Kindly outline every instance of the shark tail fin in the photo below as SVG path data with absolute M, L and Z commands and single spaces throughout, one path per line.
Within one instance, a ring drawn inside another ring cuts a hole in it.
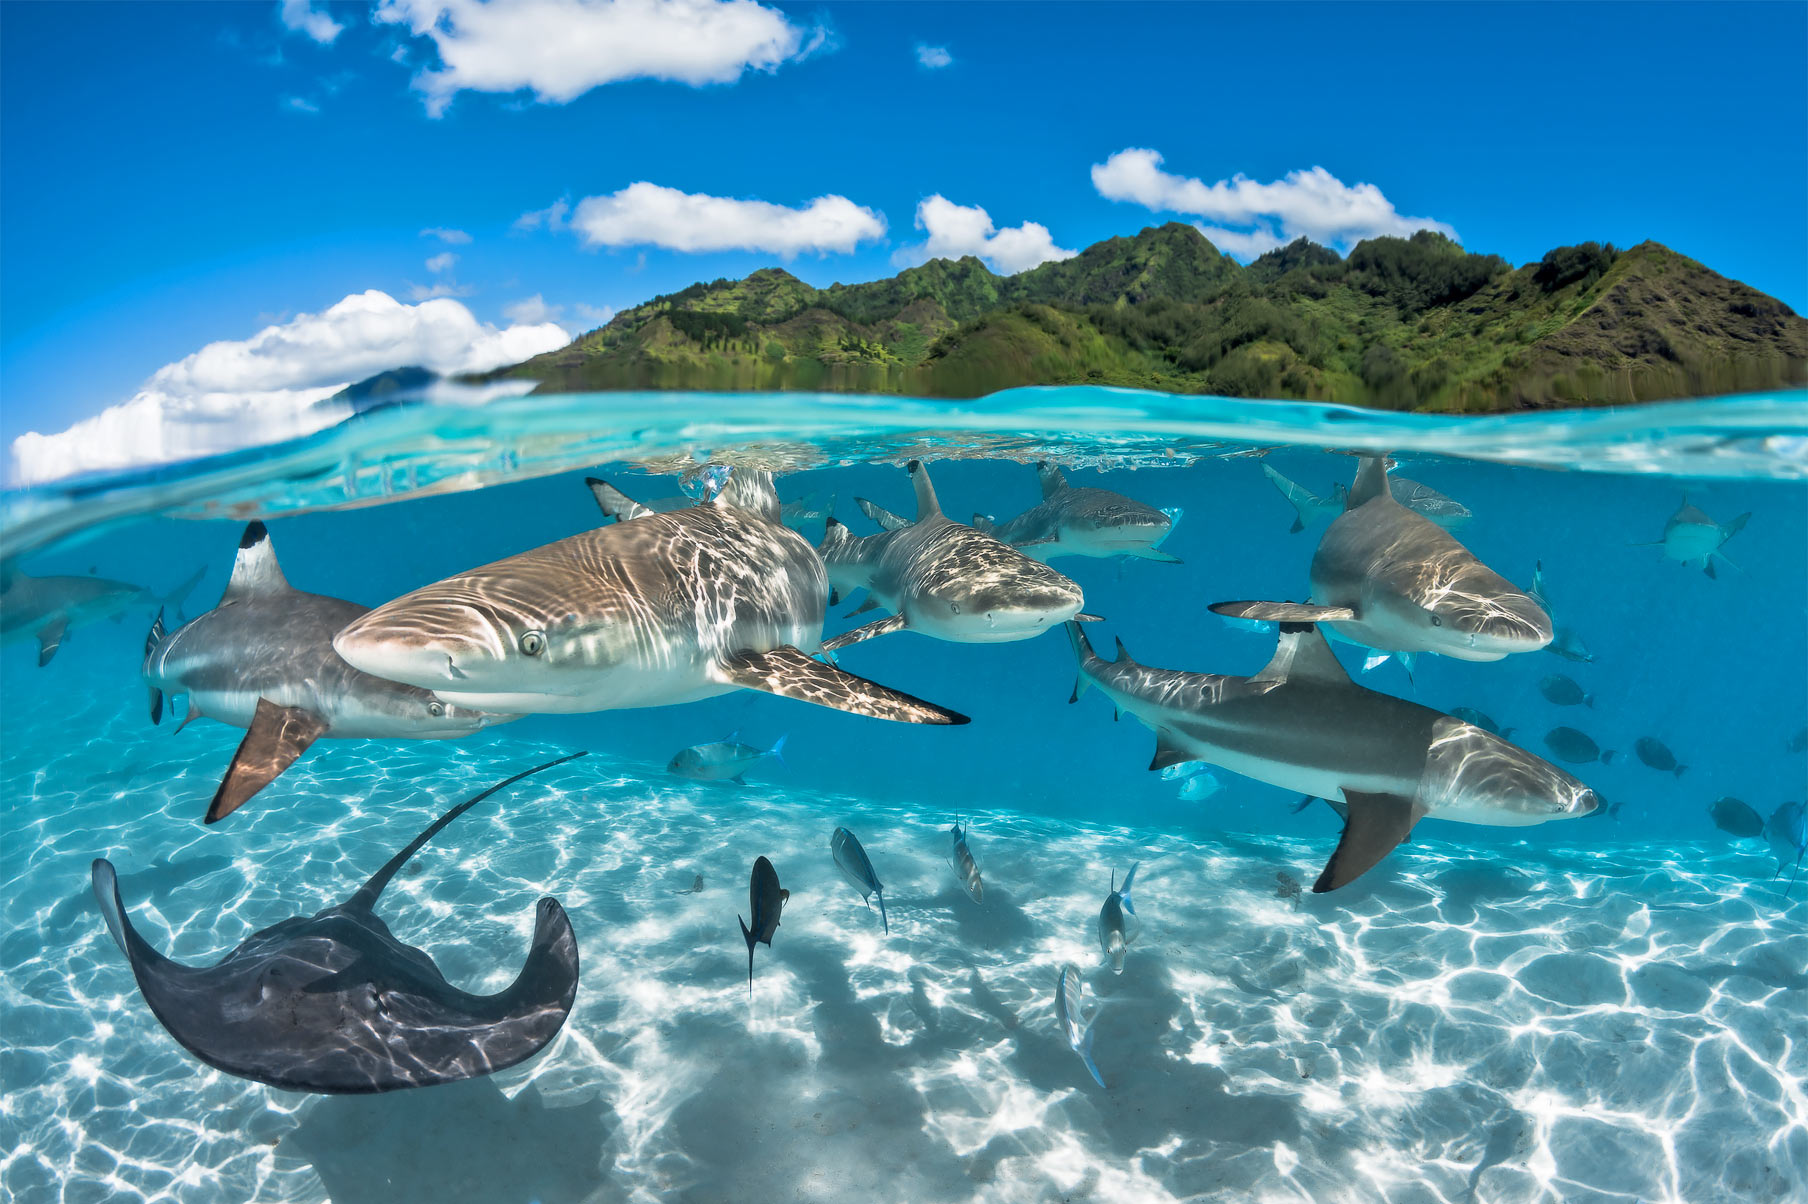
M 648 507 L 635 501 L 607 482 L 599 478 L 589 477 L 585 480 L 605 518 L 618 522 L 624 522 L 655 513 Z
M 1077 623 L 1070 621 L 1064 625 L 1068 633 L 1071 645 L 1076 656 L 1077 664 L 1075 683 L 1069 701 L 1071 703 L 1077 702 L 1093 684 L 1088 672 L 1089 662 L 1095 662 L 1099 659 L 1093 649 L 1082 627 Z
M 1737 516 L 1720 527 L 1721 534 L 1720 538 L 1722 543 L 1729 540 L 1743 529 L 1751 516 L 1751 512 L 1746 512 Z
M 147 635 L 144 653 L 147 666 L 151 655 L 166 635 L 161 607 Z M 148 686 L 150 719 L 154 725 L 160 724 L 163 707 L 163 692 L 155 686 Z
M 886 531 L 895 531 L 911 525 L 909 521 L 865 498 L 856 498 L 856 504 L 863 514 Z
M 788 769 L 789 767 L 783 756 L 783 750 L 788 738 L 788 732 L 781 735 L 767 751 L 767 755 L 778 761 L 780 765 Z
M 199 584 L 206 574 L 206 566 L 202 565 L 191 576 L 160 599 L 161 606 L 174 611 L 180 624 L 183 619 L 183 605 L 188 597 Z
M 1083 1036 L 1078 1052 L 1086 1068 L 1096 1083 L 1103 1089 L 1108 1089 L 1096 1064 L 1092 1053 L 1095 1028 L 1096 1023 L 1088 1026 Z

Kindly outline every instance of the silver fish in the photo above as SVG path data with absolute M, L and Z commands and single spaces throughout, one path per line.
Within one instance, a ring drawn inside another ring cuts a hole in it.
M 971 825 L 964 826 L 957 820 L 950 830 L 950 848 L 949 859 L 964 890 L 975 903 L 983 903 L 984 886 L 980 870 L 967 841 L 967 834 Z
M 1102 1088 L 1107 1087 L 1092 1057 L 1094 1026 L 1082 1022 L 1082 1000 L 1084 985 L 1079 969 L 1071 963 L 1063 966 L 1058 978 L 1056 1001 L 1057 1018 L 1064 1036 L 1074 1051 L 1079 1055 L 1095 1082 Z
M 1140 862 L 1132 865 L 1121 888 L 1117 887 L 1113 873 L 1112 888 L 1100 911 L 1098 923 L 1100 946 L 1106 960 L 1114 973 L 1121 974 L 1128 947 L 1135 938 L 1140 925 L 1136 915 L 1131 894 L 1135 875 Z
M 831 850 L 836 865 L 843 875 L 861 894 L 870 907 L 870 897 L 877 895 L 884 931 L 889 935 L 889 925 L 885 907 L 883 888 L 864 849 L 858 839 L 846 827 L 837 827 L 832 835 Z

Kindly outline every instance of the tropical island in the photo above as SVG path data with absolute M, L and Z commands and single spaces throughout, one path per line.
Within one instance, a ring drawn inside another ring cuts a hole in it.
M 934 260 L 875 282 L 816 289 L 778 267 L 692 286 L 632 307 L 563 348 L 481 377 L 533 379 L 538 391 L 649 389 L 843 391 L 965 398 L 1023 385 L 1088 384 L 1231 396 L 1321 400 L 1385 408 L 1472 412 L 1618 404 L 1798 386 L 1808 381 L 1808 323 L 1783 303 L 1652 241 L 1623 250 L 1591 242 L 1562 247 L 1518 268 L 1432 232 L 1363 241 L 1345 257 L 1302 239 L 1240 266 L 1191 225 L 1172 223 L 1095 244 L 1078 255 L 1012 276 L 999 276 L 974 257 Z

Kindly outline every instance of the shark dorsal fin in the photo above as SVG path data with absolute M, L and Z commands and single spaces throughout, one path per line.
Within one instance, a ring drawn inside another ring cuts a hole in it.
M 1386 468 L 1387 460 L 1386 455 L 1366 455 L 1361 458 L 1358 472 L 1345 500 L 1345 509 L 1354 509 L 1379 496 L 1392 497 Z
M 777 494 L 774 476 L 770 471 L 744 468 L 737 468 L 730 473 L 712 500 L 713 505 L 738 509 L 757 514 L 773 522 L 779 522 L 783 510 Z
M 635 501 L 601 478 L 586 478 L 586 482 L 605 517 L 618 522 L 625 522 L 655 513 L 648 507 Z
M 915 488 L 917 504 L 917 522 L 942 513 L 927 470 L 920 460 L 912 459 L 906 467 Z
M 222 604 L 256 595 L 288 591 L 292 589 L 281 570 L 265 524 L 254 520 L 247 527 L 241 539 L 229 583 L 221 599 Z
M 343 906 L 348 909 L 371 910 L 388 883 L 410 858 L 436 834 L 474 805 L 519 780 L 555 766 L 588 755 L 580 751 L 520 772 L 457 805 L 443 815 L 387 862 Z
M 1266 667 L 1251 680 L 1282 683 L 1290 681 L 1313 681 L 1336 684 L 1350 684 L 1349 675 L 1337 659 L 1328 642 L 1317 626 L 1308 624 L 1282 623 L 1275 653 Z
M 1036 466 L 1043 497 L 1047 499 L 1059 491 L 1067 487 L 1067 482 L 1061 470 L 1053 464 L 1042 460 Z

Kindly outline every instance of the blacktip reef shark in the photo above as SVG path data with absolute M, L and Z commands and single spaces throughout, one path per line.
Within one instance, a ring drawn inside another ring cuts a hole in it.
M 516 781 L 585 754 L 576 753 L 515 775 L 449 810 L 398 853 L 346 901 L 308 918 L 293 917 L 255 933 L 213 967 L 195 968 L 165 958 L 135 930 L 125 909 L 112 863 L 100 858 L 92 866 L 93 889 L 112 937 L 125 954 L 140 992 L 157 1020 L 183 1047 L 206 1064 L 229 1074 L 284 1089 L 329 1094 L 369 1094 L 470 1079 L 515 1065 L 543 1049 L 561 1029 L 574 1003 L 578 984 L 578 949 L 569 919 L 556 898 L 539 900 L 529 954 L 513 985 L 494 995 L 474 996 L 449 985 L 427 952 L 400 942 L 373 910 L 385 887 L 420 848 L 466 810 Z
M 970 643 L 1008 642 L 1032 638 L 1080 615 L 1084 595 L 1079 584 L 997 538 L 951 520 L 942 511 L 926 468 L 916 459 L 907 464 L 917 499 L 917 519 L 911 522 L 860 498 L 861 509 L 885 530 L 869 537 L 855 537 L 839 521 L 829 520 L 820 550 L 837 598 L 863 587 L 868 595 L 850 615 L 882 606 L 895 613 L 824 642 L 824 650 L 832 651 L 866 639 L 906 629 L 951 642 Z
M 1472 724 L 1417 704 L 1363 688 L 1351 680 L 1316 626 L 1283 623 L 1275 652 L 1267 667 L 1248 677 L 1157 669 L 1137 663 L 1119 643 L 1116 661 L 1100 659 L 1077 624 L 1068 626 L 1079 663 L 1074 700 L 1096 684 L 1121 712 L 1151 727 L 1157 738 L 1151 770 L 1183 761 L 1203 760 L 1280 788 L 1345 804 L 1347 817 L 1341 840 L 1315 884 L 1314 892 L 1330 891 L 1353 881 L 1409 836 L 1419 820 L 1427 816 L 1489 826 L 1521 826 L 1590 814 L 1599 804 L 1594 791 L 1558 767 Z
M 1131 894 L 1139 862 L 1132 865 L 1121 888 L 1117 886 L 1113 873 L 1110 893 L 1100 911 L 1098 925 L 1101 950 L 1114 973 L 1121 974 L 1128 947 L 1137 935 L 1138 923 Z
M 1546 647 L 1553 635 L 1550 617 L 1525 593 L 1486 566 L 1450 534 L 1392 498 L 1382 456 L 1364 456 L 1344 510 L 1322 536 L 1310 568 L 1311 605 L 1251 600 L 1213 604 L 1210 609 L 1222 615 L 1260 621 L 1328 624 L 1338 635 L 1379 651 L 1412 653 L 1428 651 L 1464 660 L 1489 661 Z
M 1157 547 L 1170 533 L 1180 514 L 1162 511 L 1107 489 L 1071 487 L 1060 469 L 1045 460 L 1036 465 L 1043 501 L 1002 524 L 985 515 L 974 514 L 971 526 L 1044 563 L 1060 556 L 1106 558 L 1122 556 L 1176 564 L 1182 561 Z
M 39 667 L 49 664 L 70 630 L 103 619 L 118 620 L 135 607 L 176 609 L 204 576 L 203 568 L 169 594 L 161 597 L 142 587 L 130 583 L 93 576 L 58 575 L 30 576 L 9 563 L 0 565 L 0 639 L 8 643 L 32 635 L 39 641 Z
M 1263 463 L 1263 473 L 1295 510 L 1297 516 L 1288 531 L 1295 535 L 1322 518 L 1333 518 L 1347 507 L 1347 490 L 1339 483 L 1329 497 L 1321 497 L 1283 475 L 1271 466 Z M 1467 522 L 1474 515 L 1467 507 L 1430 487 L 1403 477 L 1391 476 L 1389 489 L 1395 500 L 1445 529 L 1453 529 Z
M 599 479 L 590 482 L 599 504 L 615 522 L 447 578 L 402 596 L 348 624 L 333 641 L 341 657 L 366 672 L 435 691 L 449 703 L 507 713 L 571 713 L 680 704 L 747 688 L 890 721 L 935 724 L 966 723 L 966 717 L 816 661 L 830 586 L 821 558 L 803 537 L 782 525 L 770 474 L 736 470 L 710 502 L 656 515 Z
M 150 690 L 150 716 L 161 723 L 164 694 L 186 694 L 187 712 L 181 727 L 203 716 L 248 730 L 205 813 L 205 823 L 217 823 L 278 777 L 319 738 L 439 739 L 460 737 L 516 716 L 491 714 L 447 702 L 428 690 L 369 675 L 344 662 L 333 649 L 334 634 L 369 610 L 356 603 L 294 589 L 283 575 L 265 525 L 254 521 L 244 531 L 228 585 L 216 608 L 166 634 L 160 616 L 147 637 L 142 672 Z
M 1665 557 L 1685 565 L 1699 568 L 1711 579 L 1717 577 L 1714 562 L 1717 557 L 1734 568 L 1738 568 L 1720 549 L 1742 530 L 1751 516 L 1751 512 L 1742 513 L 1725 524 L 1718 523 L 1693 505 L 1686 494 L 1681 507 L 1667 522 L 1662 539 L 1649 546 L 1662 546 Z

